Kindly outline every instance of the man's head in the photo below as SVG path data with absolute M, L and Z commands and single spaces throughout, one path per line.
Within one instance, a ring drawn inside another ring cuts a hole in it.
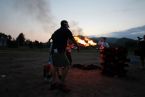
M 69 28 L 68 22 L 66 20 L 62 20 L 61 23 L 61 27 Z

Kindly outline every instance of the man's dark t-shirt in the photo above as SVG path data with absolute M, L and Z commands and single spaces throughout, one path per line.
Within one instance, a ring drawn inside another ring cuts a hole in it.
M 68 39 L 73 40 L 74 39 L 72 34 L 70 30 L 66 28 L 62 27 L 60 28 L 54 32 L 51 38 L 52 38 L 53 42 L 52 49 L 57 49 L 59 53 L 65 52 L 66 47 L 67 45 L 67 41 Z

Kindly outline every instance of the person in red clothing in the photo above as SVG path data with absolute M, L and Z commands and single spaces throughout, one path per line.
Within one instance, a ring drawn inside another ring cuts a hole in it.
M 72 59 L 71 54 L 73 47 L 74 49 L 74 44 L 69 40 L 68 40 L 66 49 L 66 53 L 67 57 L 69 60 L 70 64 L 72 64 Z
M 106 43 L 106 40 L 108 40 L 104 37 L 102 37 L 98 43 L 99 49 L 99 60 L 100 64 L 104 63 L 104 51 L 105 49 L 110 47 L 107 41 Z

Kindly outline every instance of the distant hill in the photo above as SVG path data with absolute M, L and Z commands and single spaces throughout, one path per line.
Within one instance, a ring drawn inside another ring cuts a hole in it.
M 107 42 L 112 45 L 119 46 L 127 47 L 128 48 L 132 48 L 136 47 L 137 43 L 137 40 L 132 39 L 123 37 L 124 38 L 119 38 L 109 37 L 105 37 L 107 38 Z M 94 37 L 90 39 L 95 40 L 93 41 L 98 42 L 99 41 L 101 37 Z
M 119 38 L 124 37 L 133 39 L 137 39 L 138 35 L 139 37 L 143 37 L 144 34 L 145 36 L 145 25 L 138 27 L 136 27 L 122 31 L 109 33 L 109 35 L 111 35 L 113 37 L 118 37 Z
M 118 39 L 115 43 L 116 45 L 120 46 L 129 47 L 127 48 L 132 48 L 136 46 L 137 45 L 137 41 L 132 39 L 126 38 L 122 38 Z
M 110 37 L 106 37 L 108 42 L 111 43 L 115 43 L 119 38 Z M 102 38 L 100 37 L 94 37 L 90 39 L 95 40 L 93 41 L 97 42 Z

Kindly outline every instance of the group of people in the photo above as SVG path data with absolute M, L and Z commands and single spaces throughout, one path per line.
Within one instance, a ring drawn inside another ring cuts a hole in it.
M 53 44 L 51 46 L 51 52 L 50 52 L 52 60 L 52 64 L 53 64 L 51 68 L 52 75 L 52 79 L 50 87 L 52 89 L 58 89 L 58 88 L 64 91 L 68 91 L 69 89 L 66 87 L 65 80 L 71 64 L 72 62 L 71 54 L 71 50 L 74 46 L 77 47 L 77 48 L 79 52 L 79 46 L 75 40 L 73 36 L 71 31 L 67 28 L 69 28 L 69 25 L 67 21 L 66 20 L 62 20 L 64 21 L 61 21 L 61 27 L 53 33 L 50 39 L 49 38 L 49 43 Z M 98 46 L 99 44 L 99 49 L 102 50 L 109 47 L 109 45 L 106 41 L 106 38 L 103 38 L 99 41 Z
M 143 38 L 137 37 L 138 39 L 137 48 L 137 52 L 135 49 L 135 55 L 139 56 L 140 58 L 141 68 L 144 69 L 145 69 L 145 36 L 144 34 Z M 107 40 L 104 36 L 103 39 L 102 37 L 98 43 L 99 49 L 100 54 L 99 55 L 100 65 L 103 61 L 103 53 L 101 52 L 103 52 L 105 48 L 109 48 L 111 46 L 108 44 L 109 43 L 105 41 Z
M 53 65 L 51 71 L 52 69 L 52 79 L 50 87 L 52 89 L 58 89 L 58 88 L 66 92 L 70 90 L 66 87 L 66 86 L 65 82 L 67 74 L 69 70 L 70 66 L 72 62 L 71 53 L 71 49 L 75 46 L 76 46 L 78 51 L 79 51 L 79 46 L 75 40 L 72 33 L 69 29 L 69 25 L 67 21 L 66 20 L 62 20 L 60 24 L 62 26 L 54 32 L 49 40 L 49 43 L 52 40 L 51 54 L 52 62 Z M 102 53 L 105 48 L 109 48 L 110 47 L 108 43 L 106 41 L 106 37 L 102 38 L 101 39 L 98 43 L 100 55 L 99 54 L 100 59 L 100 63 L 103 63 L 104 60 L 103 59 L 104 56 L 103 53 Z M 143 67 L 144 65 L 144 55 L 145 54 L 141 55 L 141 61 Z M 145 35 L 144 38 L 143 42 L 140 42 L 141 45 L 145 46 Z M 142 50 L 144 50 L 143 48 Z

